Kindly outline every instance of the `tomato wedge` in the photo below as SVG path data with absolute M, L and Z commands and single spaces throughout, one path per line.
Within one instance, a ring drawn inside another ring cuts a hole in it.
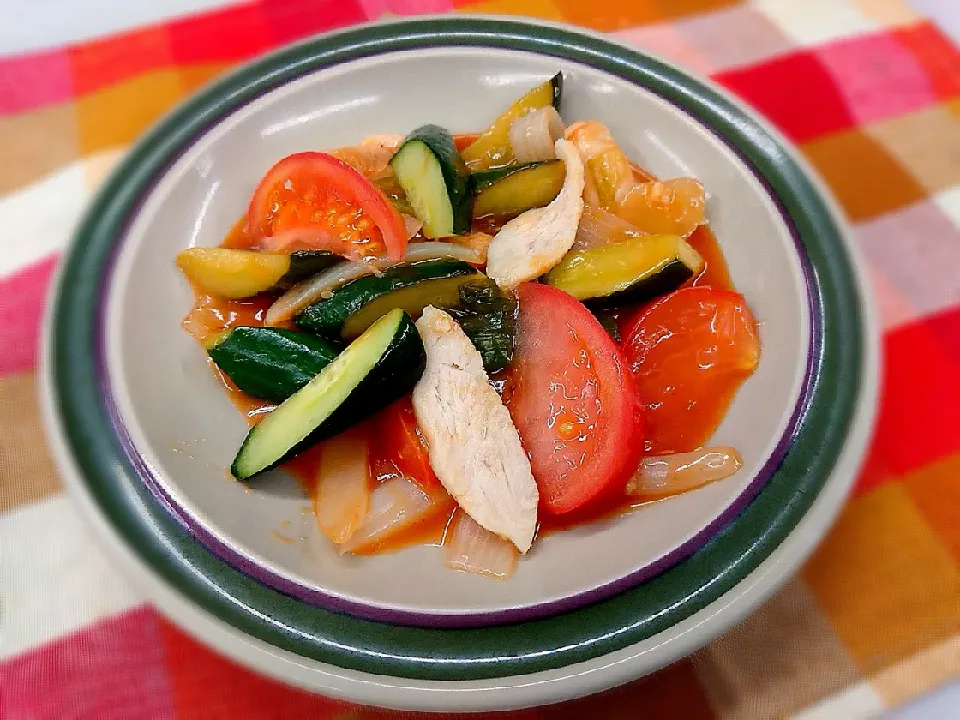
M 352 259 L 385 252 L 391 259 L 400 260 L 407 242 L 407 235 L 403 221 L 393 204 L 364 176 L 345 162 L 328 154 L 317 152 L 304 152 L 291 155 L 278 162 L 264 176 L 253 195 L 248 211 L 248 226 L 265 250 L 289 252 L 305 249 L 327 250 Z
M 517 343 L 506 402 L 530 459 L 540 493 L 542 510 L 555 514 L 568 513 L 625 486 L 640 461 L 643 451 L 643 416 L 632 375 L 623 354 L 593 315 L 579 302 L 563 291 L 533 282 L 519 287 L 519 311 Z
M 383 459 L 393 463 L 403 475 L 412 479 L 425 490 L 442 486 L 430 464 L 427 444 L 419 430 L 411 400 L 407 397 L 396 402 L 384 410 L 377 418 L 377 452 Z
M 702 446 L 714 432 L 741 383 L 755 370 L 759 361 L 760 347 L 755 320 L 741 294 L 704 286 L 682 289 L 658 301 L 624 324 L 624 352 L 631 365 L 640 397 L 646 408 L 648 450 L 655 453 L 686 452 Z

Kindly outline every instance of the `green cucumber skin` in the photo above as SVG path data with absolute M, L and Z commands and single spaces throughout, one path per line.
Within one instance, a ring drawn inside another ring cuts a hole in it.
M 276 403 L 282 402 L 306 384 L 339 354 L 341 346 L 315 335 L 277 328 L 244 327 L 230 329 L 218 343 L 207 350 L 208 354 L 220 370 L 242 391 L 252 397 Z
M 476 269 L 464 262 L 453 260 L 428 260 L 390 268 L 380 275 L 370 275 L 351 281 L 335 291 L 332 296 L 310 305 L 294 317 L 294 323 L 300 328 L 322 335 L 338 337 L 342 327 L 349 317 L 380 296 L 420 282 L 449 278 L 476 273 Z
M 342 257 L 326 251 L 304 250 L 300 250 L 290 253 L 290 268 L 276 284 L 266 290 L 270 292 L 288 290 L 299 282 L 319 273 L 343 261 Z
M 500 371 L 508 367 L 513 358 L 518 310 L 516 297 L 501 291 L 493 282 L 468 283 L 459 289 L 460 300 L 457 307 L 444 308 L 459 324 L 480 354 L 487 373 Z
M 453 221 L 453 235 L 465 234 L 471 227 L 472 191 L 470 176 L 455 144 L 453 137 L 446 129 L 436 125 L 429 124 L 420 127 L 411 132 L 397 151 L 396 155 L 400 154 L 408 143 L 417 142 L 423 143 L 438 160 L 452 209 Z
M 501 180 L 518 173 L 526 171 L 546 164 L 563 162 L 555 159 L 534 162 L 518 165 L 510 165 L 474 172 L 470 177 L 473 193 L 475 194 L 490 187 Z
M 675 259 L 652 276 L 638 281 L 628 288 L 602 297 L 584 299 L 583 303 L 590 309 L 611 309 L 626 305 L 633 305 L 647 302 L 679 289 L 682 285 L 693 277 L 693 271 L 679 259 Z
M 615 342 L 619 344 L 621 341 L 621 337 L 617 320 L 614 314 L 607 310 L 593 309 L 592 313 L 599 323 Z
M 237 460 L 256 430 L 256 426 L 250 429 L 231 466 L 231 473 L 240 480 L 250 480 L 282 464 L 317 443 L 340 433 L 370 417 L 410 392 L 423 374 L 426 364 L 426 354 L 419 334 L 410 318 L 404 313 L 393 339 L 369 373 L 359 382 L 340 406 L 303 440 L 292 448 L 275 462 L 252 475 L 244 476 L 237 466 Z
M 562 98 L 563 88 L 563 76 L 561 72 L 559 72 L 551 78 L 551 85 L 553 92 L 552 106 L 559 112 Z

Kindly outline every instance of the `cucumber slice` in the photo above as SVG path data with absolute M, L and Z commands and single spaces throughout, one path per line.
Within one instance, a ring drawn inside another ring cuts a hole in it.
M 177 264 L 188 279 L 204 291 L 218 296 L 235 299 L 250 297 L 264 292 L 285 290 L 301 280 L 328 268 L 341 261 L 341 257 L 325 251 L 296 251 L 290 254 L 267 253 L 251 250 L 209 247 L 202 248 L 196 247 L 181 251 L 177 256 Z
M 270 292 L 288 290 L 298 283 L 323 271 L 343 261 L 343 257 L 331 252 L 315 250 L 298 250 L 289 254 L 290 266 L 287 272 L 271 287 L 266 290 Z
M 222 372 L 243 392 L 253 397 L 277 403 L 282 402 L 304 386 L 338 355 L 341 349 L 338 345 L 315 335 L 277 328 L 257 327 L 237 327 L 209 338 L 205 345 L 208 354 Z
M 551 105 L 559 111 L 562 94 L 562 74 L 558 74 L 527 93 L 516 101 L 503 113 L 492 124 L 481 136 L 463 151 L 462 157 L 472 172 L 509 164 L 516 161 L 509 138 L 510 127 L 516 119 L 532 111 Z
M 330 298 L 313 303 L 294 318 L 295 324 L 302 329 L 329 336 L 339 335 L 348 339 L 357 336 L 382 315 L 393 308 L 402 308 L 416 318 L 428 304 L 454 305 L 458 297 L 458 288 L 464 282 L 484 277 L 475 268 L 464 262 L 452 260 L 433 260 L 395 266 L 378 275 L 372 275 L 354 280 L 335 290 Z
M 398 309 L 383 316 L 302 388 L 292 395 L 249 431 L 231 467 L 234 477 L 244 480 L 274 467 L 324 438 L 337 434 L 375 413 L 409 392 L 422 375 L 426 360 L 425 352 L 418 332 L 407 314 Z
M 492 216 L 506 218 L 513 217 L 533 208 L 542 207 L 550 203 L 559 194 L 565 179 L 565 164 L 560 160 L 547 161 L 508 167 L 474 173 L 471 178 L 476 194 L 472 211 L 473 217 L 481 217 Z
M 698 252 L 683 239 L 674 235 L 652 235 L 612 243 L 598 247 L 570 252 L 546 275 L 546 282 L 593 307 L 611 307 L 622 304 L 643 302 L 673 291 L 702 270 L 704 262 Z
M 470 225 L 470 195 L 468 185 L 468 174 L 450 133 L 437 125 L 426 125 L 417 129 L 407 137 L 390 162 L 397 180 L 416 216 L 423 224 L 424 237 L 433 238 L 462 234 L 468 230 Z

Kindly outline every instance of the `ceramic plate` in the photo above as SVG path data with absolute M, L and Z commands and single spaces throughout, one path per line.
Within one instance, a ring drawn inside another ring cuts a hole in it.
M 49 318 L 43 373 L 49 425 L 59 461 L 81 506 L 165 612 L 202 638 L 254 667 L 305 687 L 382 705 L 476 709 L 533 704 L 591 692 L 659 667 L 720 632 L 778 585 L 818 541 L 850 486 L 872 423 L 877 379 L 875 331 L 844 227 L 817 182 L 777 135 L 713 85 L 608 40 L 559 26 L 489 18 L 443 17 L 364 26 L 320 37 L 274 53 L 226 77 L 171 114 L 139 144 L 100 192 L 64 261 Z M 567 121 L 596 118 L 608 124 L 629 155 L 659 176 L 695 175 L 712 191 L 708 210 L 735 282 L 758 316 L 763 350 L 760 366 L 738 395 L 713 442 L 735 445 L 745 458 L 744 469 L 732 478 L 622 517 L 548 537 L 528 556 L 510 582 L 497 582 L 445 570 L 436 547 L 371 558 L 340 557 L 317 535 L 299 489 L 280 472 L 249 491 L 227 477 L 227 468 L 247 426 L 219 389 L 198 347 L 178 326 L 193 297 L 171 261 L 184 246 L 217 244 L 242 211 L 257 180 L 274 161 L 292 152 L 350 144 L 369 134 L 406 131 L 429 121 L 462 133 L 481 129 L 518 94 L 561 69 L 566 76 L 562 112 Z

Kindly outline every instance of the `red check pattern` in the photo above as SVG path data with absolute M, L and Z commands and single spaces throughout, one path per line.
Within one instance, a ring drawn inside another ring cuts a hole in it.
M 39 428 L 34 376 L 41 309 L 53 266 L 85 201 L 128 144 L 172 104 L 237 63 L 297 38 L 387 14 L 468 11 L 528 15 L 577 23 L 610 33 L 715 79 L 758 109 L 794 141 L 827 181 L 855 226 L 884 326 L 884 375 L 878 431 L 854 496 L 825 542 L 797 577 L 743 624 L 689 658 L 648 678 L 589 699 L 496 717 L 522 718 L 609 717 L 765 718 L 819 710 L 831 717 L 862 717 L 897 704 L 960 674 L 960 258 L 960 50 L 934 25 L 899 0 L 485 0 L 256 0 L 64 47 L 0 59 L 0 332 L 0 542 L 5 545 L 4 633 L 0 642 L 0 716 L 7 718 L 399 718 L 408 716 L 315 697 L 252 674 L 197 644 L 156 615 L 98 553 L 63 494 Z

